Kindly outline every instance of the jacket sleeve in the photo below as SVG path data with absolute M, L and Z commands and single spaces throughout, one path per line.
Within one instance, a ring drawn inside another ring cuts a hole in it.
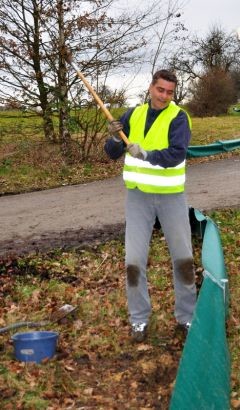
M 169 132 L 169 147 L 163 150 L 159 150 L 147 151 L 147 155 L 146 160 L 150 162 L 153 165 L 158 165 L 164 167 L 164 168 L 176 166 L 182 162 L 186 157 L 187 150 L 191 136 L 191 133 L 187 116 L 185 112 L 181 110 L 173 121 L 170 125 Z
M 125 152 L 125 149 L 126 145 L 123 140 L 118 141 L 112 136 L 106 140 L 104 147 L 104 149 L 107 154 L 111 159 L 116 160 L 122 156 Z M 131 108 L 122 115 L 119 120 L 123 125 L 123 131 L 128 138 L 130 130 L 129 120 L 134 108 Z

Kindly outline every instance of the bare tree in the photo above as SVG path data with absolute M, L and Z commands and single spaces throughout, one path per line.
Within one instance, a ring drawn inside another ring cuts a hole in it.
M 164 68 L 172 69 L 172 68 L 169 62 L 169 56 L 173 56 L 175 45 L 177 49 L 177 46 L 182 40 L 187 30 L 181 20 L 181 13 L 180 11 L 184 5 L 183 2 L 179 2 L 178 0 L 169 0 L 166 6 L 165 14 L 162 14 L 162 19 L 149 30 L 148 37 L 148 52 L 144 55 L 145 60 L 144 65 L 148 69 L 151 76 L 159 69 Z M 146 102 L 149 97 L 149 92 L 148 89 L 139 93 L 139 98 L 141 102 Z M 178 100 L 176 93 L 175 100 Z
M 98 91 L 98 86 L 103 83 L 109 74 L 140 63 L 144 58 L 148 49 L 149 31 L 170 20 L 177 9 L 177 0 L 174 1 L 174 6 L 161 13 L 160 1 L 152 0 L 145 9 L 134 9 L 131 14 L 129 7 L 127 11 L 121 10 L 117 13 L 113 6 L 117 4 L 115 0 L 51 0 L 2 0 L 0 6 L 0 98 L 7 100 L 13 100 L 28 107 L 41 108 L 44 124 L 44 132 L 47 139 L 53 141 L 57 139 L 51 116 L 52 107 L 57 105 L 59 112 L 59 139 L 65 147 L 70 143 L 71 137 L 68 125 L 69 119 L 70 98 L 80 97 L 84 98 L 85 92 L 79 80 L 66 64 L 63 53 L 65 46 L 70 46 L 81 71 L 87 75 Z M 162 43 L 166 37 L 162 36 Z M 169 0 L 170 6 L 173 0 Z
M 215 100 L 215 112 L 219 114 L 219 110 L 216 105 L 217 101 L 223 112 L 226 112 L 226 107 L 219 101 L 219 90 L 215 87 L 210 87 L 211 93 L 215 93 L 210 95 L 206 90 L 206 86 L 211 84 L 215 77 L 219 86 L 221 78 L 228 90 L 232 89 L 232 86 L 238 87 L 237 81 L 234 82 L 234 75 L 239 71 L 240 57 L 240 44 L 235 35 L 236 34 L 228 34 L 221 28 L 214 26 L 204 38 L 200 38 L 196 36 L 185 40 L 181 48 L 171 57 L 170 62 L 171 66 L 185 78 L 185 83 L 193 92 L 192 98 L 197 99 L 197 106 L 192 100 L 191 107 L 197 107 L 201 112 L 201 116 L 204 111 L 204 107 L 206 107 L 205 111 L 207 116 L 210 111 L 213 112 L 209 107 L 207 99 Z M 233 102 L 232 90 L 230 94 L 230 101 Z M 197 92 L 201 94 L 201 98 L 197 98 Z M 239 93 L 235 91 L 235 96 Z M 206 79 L 209 77 L 210 82 Z
M 200 117 L 209 116 L 216 116 L 226 114 L 228 110 L 230 104 L 234 102 L 236 97 L 234 83 L 229 73 L 227 73 L 219 69 L 215 69 L 208 72 L 194 83 L 191 90 L 192 96 L 192 100 L 188 103 L 188 107 L 191 113 Z
M 55 134 L 53 125 L 50 114 L 51 114 L 48 101 L 49 87 L 46 82 L 45 77 L 46 68 L 43 68 L 42 57 L 42 32 L 41 25 L 43 6 L 43 2 L 33 0 L 24 2 L 19 0 L 14 2 L 7 0 L 3 0 L 0 7 L 0 83 L 2 87 L 1 94 L 4 99 L 10 101 L 17 101 L 22 104 L 33 108 L 40 107 L 43 115 L 45 136 L 49 140 L 55 140 Z
M 238 66 L 230 71 L 231 77 L 234 83 L 235 87 L 235 96 L 236 96 L 235 100 L 240 101 L 240 67 Z
M 228 34 L 221 28 L 214 26 L 208 33 L 204 39 L 196 36 L 192 36 L 184 39 L 182 46 L 171 56 L 171 63 L 176 67 L 174 68 L 187 74 L 191 79 L 200 78 L 203 74 L 204 76 L 206 71 L 210 71 L 214 69 L 220 69 L 227 72 L 238 63 L 239 65 L 240 51 L 240 46 L 239 42 L 234 34 Z

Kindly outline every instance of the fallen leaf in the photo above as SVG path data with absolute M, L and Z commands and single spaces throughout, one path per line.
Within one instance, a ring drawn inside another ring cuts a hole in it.
M 136 389 L 138 388 L 138 383 L 135 381 L 131 383 L 131 388 Z
M 89 396 L 91 396 L 93 393 L 93 388 L 87 388 L 83 390 L 83 393 Z
M 165 365 L 163 366 L 171 366 L 173 363 L 173 359 L 171 355 L 166 353 L 164 354 L 162 354 L 160 358 L 161 363 Z
M 124 373 L 125 372 L 122 372 L 115 374 L 112 376 L 110 377 L 112 378 L 116 381 L 119 382 L 121 380 Z
M 73 323 L 74 330 L 75 329 L 76 330 L 80 330 L 82 328 L 83 324 L 83 322 L 79 319 L 77 320 Z
M 64 368 L 68 371 L 72 372 L 75 371 L 75 368 L 71 367 L 73 366 L 65 365 Z
M 47 399 L 52 399 L 56 397 L 56 392 L 52 391 L 46 391 L 43 393 L 43 397 Z
M 140 344 L 137 349 L 139 351 L 147 351 L 152 350 L 152 346 L 145 344 Z
M 39 300 L 41 291 L 39 289 L 35 289 L 32 293 L 31 298 L 31 303 L 35 305 L 39 303 Z
M 12 304 L 9 309 L 8 312 L 8 313 L 12 313 L 20 309 L 19 308 L 17 305 L 13 304 Z
M 231 402 L 232 407 L 235 409 L 240 409 L 240 399 L 232 399 Z
M 143 361 L 141 364 L 141 366 L 144 372 L 147 373 L 154 371 L 156 368 L 156 361 L 152 361 L 146 360 L 148 361 Z

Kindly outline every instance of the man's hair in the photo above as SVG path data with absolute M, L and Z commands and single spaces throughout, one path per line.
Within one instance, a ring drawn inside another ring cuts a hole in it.
M 164 69 L 163 69 L 154 73 L 154 74 L 152 78 L 152 85 L 154 85 L 159 79 L 163 79 L 170 82 L 174 82 L 177 86 L 177 79 L 176 75 L 172 72 L 168 70 Z

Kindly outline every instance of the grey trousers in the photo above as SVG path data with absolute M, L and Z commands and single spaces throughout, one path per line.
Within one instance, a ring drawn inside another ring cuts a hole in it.
M 176 194 L 151 194 L 145 193 L 137 189 L 127 190 L 126 207 L 126 229 L 125 238 L 126 260 L 125 259 L 127 273 L 126 286 L 129 314 L 131 323 L 148 322 L 151 311 L 151 303 L 148 290 L 146 271 L 149 249 L 149 245 L 156 216 L 158 217 L 169 249 L 173 268 L 173 278 L 175 297 L 175 305 L 174 314 L 177 321 L 182 324 L 191 321 L 196 302 L 196 291 L 192 252 L 191 233 L 188 212 L 188 208 L 184 193 Z

